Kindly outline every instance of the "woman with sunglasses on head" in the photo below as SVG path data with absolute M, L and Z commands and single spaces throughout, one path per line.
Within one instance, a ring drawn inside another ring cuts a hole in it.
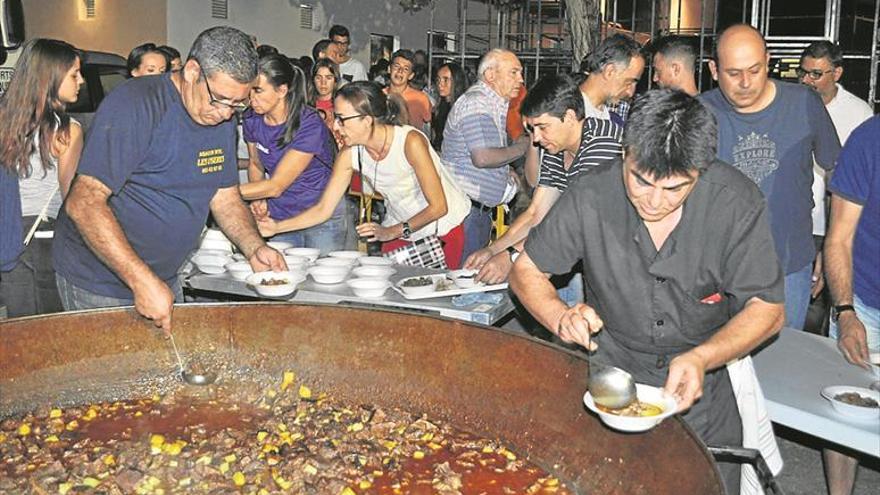
M 24 45 L 8 89 L 0 98 L 0 167 L 4 185 L 0 207 L 3 212 L 20 212 L 16 215 L 4 214 L 1 236 L 0 263 L 0 306 L 6 305 L 9 317 L 63 311 L 56 286 L 51 251 L 54 223 L 75 174 L 83 144 L 83 134 L 80 124 L 69 117 L 65 107 L 76 102 L 83 79 L 80 73 L 81 59 L 77 49 L 65 42 L 51 39 L 32 39 Z
M 386 97 L 381 88 L 373 82 L 360 81 L 348 84 L 338 90 L 334 100 L 335 126 L 345 145 L 337 156 L 330 182 L 317 204 L 295 217 L 282 221 L 262 220 L 259 226 L 264 235 L 309 228 L 328 219 L 340 204 L 354 173 L 360 174 L 373 191 L 380 193 L 385 199 L 386 215 L 383 224 L 363 223 L 357 227 L 358 235 L 370 242 L 382 242 L 382 252 L 387 253 L 434 234 L 442 241 L 446 264 L 453 269 L 460 266 L 464 238 L 462 223 L 470 208 L 470 202 L 459 188 L 422 132 L 410 126 L 400 126 L 397 119 L 400 109 L 397 102 Z
M 449 62 L 440 66 L 437 71 L 435 80 L 439 101 L 433 108 L 431 120 L 432 146 L 437 150 L 441 149 L 446 122 L 449 112 L 456 101 L 468 88 L 467 75 L 458 63 Z
M 267 219 L 281 221 L 299 214 L 316 204 L 324 191 L 330 178 L 334 158 L 335 144 L 329 130 L 316 110 L 306 104 L 306 80 L 304 72 L 281 55 L 270 55 L 260 59 L 257 78 L 251 91 L 250 108 L 243 116 L 243 135 L 249 151 L 248 183 L 240 185 L 243 199 L 252 200 L 251 208 L 256 220 Z M 342 208 L 335 208 L 320 225 L 314 224 L 310 228 L 273 237 L 274 240 L 292 242 L 295 246 L 319 248 L 322 253 L 344 248 L 346 219 Z

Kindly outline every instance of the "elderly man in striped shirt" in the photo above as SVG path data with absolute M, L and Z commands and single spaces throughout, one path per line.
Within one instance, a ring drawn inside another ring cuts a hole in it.
M 492 213 L 497 205 L 505 204 L 513 198 L 517 189 L 516 183 L 510 172 L 509 164 L 524 155 L 529 146 L 528 136 L 522 136 L 512 144 L 507 144 L 506 123 L 509 101 L 519 93 L 523 80 L 521 63 L 512 52 L 501 49 L 492 49 L 484 56 L 478 68 L 479 81 L 467 90 L 455 103 L 447 119 L 441 153 L 441 158 L 471 201 L 471 211 L 464 221 L 465 241 L 462 260 L 488 244 L 491 230 Z
M 543 220 L 547 213 L 573 181 L 594 167 L 608 160 L 621 156 L 622 152 L 621 143 L 623 128 L 610 120 L 585 116 L 584 101 L 575 82 L 566 76 L 552 75 L 540 79 L 529 91 L 521 106 L 521 112 L 534 143 L 545 150 L 541 160 L 537 186 L 528 209 L 516 218 L 508 231 L 488 247 L 479 250 L 466 259 L 465 268 L 479 269 L 477 280 L 492 284 L 501 282 L 506 279 L 529 231 Z

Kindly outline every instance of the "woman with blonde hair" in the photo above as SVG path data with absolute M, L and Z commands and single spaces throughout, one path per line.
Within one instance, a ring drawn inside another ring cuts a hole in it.
M 23 47 L 8 89 L 0 98 L 0 166 L 4 188 L 0 206 L 2 220 L 0 250 L 0 305 L 7 305 L 8 317 L 62 311 L 52 267 L 51 240 L 55 220 L 75 174 L 82 148 L 83 133 L 80 125 L 67 114 L 66 107 L 76 102 L 83 79 L 80 73 L 81 58 L 77 49 L 63 41 L 38 38 L 27 42 Z M 18 184 L 13 185 L 12 178 L 17 178 Z

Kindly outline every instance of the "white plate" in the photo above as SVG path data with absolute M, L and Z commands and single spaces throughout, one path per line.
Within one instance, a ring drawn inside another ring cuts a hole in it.
M 434 274 L 432 275 L 426 275 L 434 280 L 433 286 L 411 288 L 405 288 L 401 286 L 402 282 L 412 277 L 402 279 L 393 285 L 392 288 L 399 293 L 407 300 L 414 300 L 444 297 L 449 297 L 464 294 L 504 290 L 508 288 L 508 283 L 504 283 L 492 285 L 479 285 L 466 289 L 459 288 L 444 274 Z M 445 284 L 449 285 L 448 289 L 439 291 L 435 289 L 438 280 L 443 280 Z
M 875 420 L 880 419 L 880 408 L 874 407 L 875 408 L 852 405 L 834 398 L 841 393 L 856 393 L 863 397 L 871 398 L 880 404 L 880 391 L 876 391 L 861 387 L 847 386 L 831 386 L 825 388 L 821 391 L 821 395 L 829 401 L 834 409 L 839 413 L 845 416 L 856 419 L 865 420 Z
M 281 272 L 264 271 L 254 273 L 246 278 L 246 282 L 254 288 L 259 295 L 266 297 L 283 297 L 288 296 L 294 293 L 298 284 L 307 278 L 302 272 L 293 271 Z M 262 282 L 270 279 L 285 279 L 288 283 L 276 285 L 263 285 Z
M 347 284 L 358 297 L 370 299 L 382 297 L 391 284 L 387 279 L 373 278 L 356 278 L 348 281 Z
M 323 266 L 319 265 L 308 268 L 308 273 L 316 283 L 323 284 L 339 284 L 345 280 L 350 270 L 348 266 Z
M 589 391 L 585 393 L 583 400 L 588 409 L 597 414 L 603 423 L 616 430 L 627 432 L 640 432 L 649 430 L 656 426 L 665 419 L 675 414 L 678 406 L 674 398 L 665 396 L 661 388 L 636 383 L 637 398 L 643 402 L 659 406 L 663 408 L 662 412 L 656 416 L 640 417 L 621 416 L 605 412 L 597 408 Z
M 285 255 L 289 255 L 307 258 L 310 263 L 315 261 L 320 255 L 320 250 L 316 248 L 298 247 L 294 247 L 283 250 Z
M 362 266 L 390 266 L 394 264 L 394 262 L 392 259 L 379 256 L 364 256 L 357 259 Z
M 395 269 L 390 267 L 375 265 L 369 265 L 367 266 L 363 266 L 357 267 L 352 270 L 352 274 L 357 277 L 366 278 L 374 278 L 387 279 L 397 272 Z
M 358 259 L 367 255 L 359 251 L 351 250 L 341 250 L 337 251 L 333 251 L 327 254 L 331 257 L 336 258 Z
M 474 287 L 484 285 L 482 282 L 478 283 L 475 280 L 478 270 L 462 269 L 460 270 L 455 270 L 448 272 L 447 276 L 452 279 L 456 286 L 463 289 L 473 288 Z

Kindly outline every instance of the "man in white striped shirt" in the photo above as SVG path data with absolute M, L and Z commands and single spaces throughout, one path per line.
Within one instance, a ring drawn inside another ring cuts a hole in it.
M 531 228 L 540 223 L 549 210 L 573 181 L 601 163 L 622 156 L 621 143 L 623 128 L 610 120 L 585 117 L 584 103 L 577 85 L 570 77 L 559 75 L 552 75 L 540 79 L 529 91 L 521 106 L 521 112 L 534 144 L 545 150 L 540 166 L 538 184 L 528 208 L 516 218 L 506 233 L 490 245 L 474 253 L 466 259 L 465 268 L 480 269 L 476 279 L 489 284 L 499 283 L 506 279 L 512 267 L 513 260 L 518 254 Z

